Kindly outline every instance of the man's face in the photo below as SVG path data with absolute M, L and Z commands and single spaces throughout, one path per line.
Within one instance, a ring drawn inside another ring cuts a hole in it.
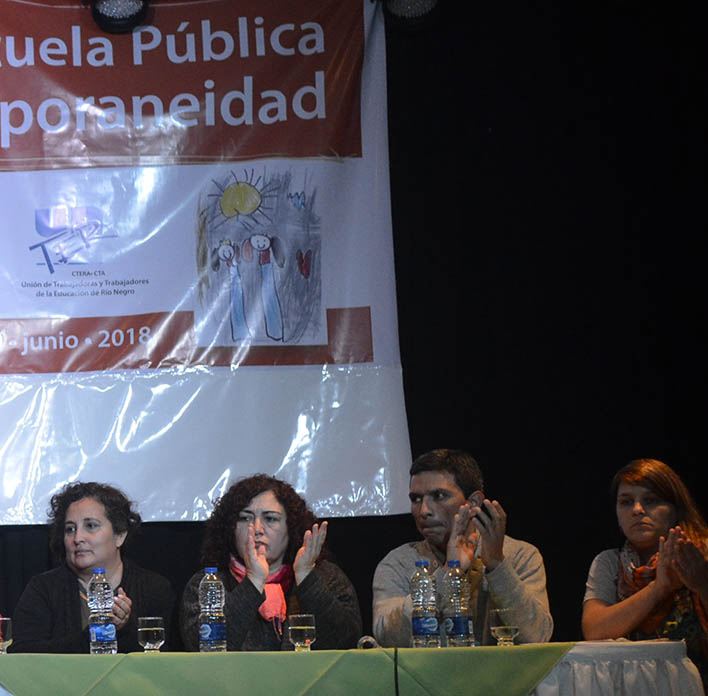
M 455 515 L 466 500 L 462 491 L 457 485 L 452 474 L 445 471 L 428 471 L 411 476 L 409 496 L 411 503 L 411 512 L 414 517 L 418 531 L 431 545 L 444 553 L 450 536 Z

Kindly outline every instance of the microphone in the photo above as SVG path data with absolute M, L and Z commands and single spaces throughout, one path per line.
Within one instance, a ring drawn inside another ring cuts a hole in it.
M 368 649 L 379 648 L 380 646 L 374 637 L 366 635 L 360 638 L 357 644 L 357 649 Z

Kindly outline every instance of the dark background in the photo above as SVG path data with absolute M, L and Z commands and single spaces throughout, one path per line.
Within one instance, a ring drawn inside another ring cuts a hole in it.
M 509 516 L 508 533 L 536 544 L 544 554 L 556 640 L 577 640 L 586 573 L 594 554 L 620 540 L 608 489 L 612 473 L 633 457 L 662 458 L 680 473 L 706 511 L 705 449 L 706 315 L 704 280 L 706 109 L 705 9 L 676 3 L 473 3 L 444 1 L 434 22 L 413 33 L 387 25 L 391 183 L 401 354 L 411 445 L 414 456 L 434 447 L 459 447 L 474 453 L 486 474 L 488 496 L 500 499 Z M 416 536 L 410 515 L 337 519 L 330 525 L 329 546 L 358 589 L 367 633 L 371 622 L 371 578 L 376 564 L 389 549 Z M 132 552 L 138 562 L 170 577 L 179 592 L 198 565 L 201 523 L 153 523 L 144 525 Z M 0 527 L 0 611 L 10 614 L 29 577 L 50 567 L 44 527 Z

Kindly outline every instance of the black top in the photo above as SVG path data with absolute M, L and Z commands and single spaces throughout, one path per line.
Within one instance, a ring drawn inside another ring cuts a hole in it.
M 320 561 L 299 586 L 294 583 L 286 599 L 288 614 L 301 613 L 311 613 L 315 615 L 316 629 L 316 639 L 312 649 L 346 649 L 355 647 L 362 630 L 362 625 L 358 600 L 353 586 L 341 569 L 331 562 Z M 286 621 L 283 627 L 283 636 L 277 634 L 272 623 L 262 618 L 258 612 L 259 607 L 266 597 L 246 577 L 240 584 L 229 574 L 219 571 L 218 575 L 225 585 L 226 599 L 224 610 L 227 629 L 227 650 L 232 651 L 247 651 L 294 650 L 288 639 Z M 191 578 L 186 587 L 182 599 L 180 617 L 180 626 L 184 647 L 190 651 L 198 651 L 199 613 L 198 587 L 203 575 L 201 570 Z
M 81 629 L 81 602 L 78 577 L 65 565 L 32 577 L 20 598 L 13 615 L 13 644 L 8 651 L 19 653 L 89 653 L 88 628 Z M 171 633 L 171 624 L 175 603 L 174 593 L 168 580 L 158 574 L 144 569 L 124 559 L 121 586 L 132 601 L 131 615 L 127 625 L 117 632 L 118 652 L 124 653 L 144 650 L 137 642 L 137 620 L 139 616 L 162 616 L 165 623 L 166 642 L 161 650 L 168 650 Z

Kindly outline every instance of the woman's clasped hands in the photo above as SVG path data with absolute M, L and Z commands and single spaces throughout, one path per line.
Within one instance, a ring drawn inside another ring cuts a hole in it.
M 120 630 L 126 626 L 130 618 L 132 606 L 132 600 L 126 594 L 122 587 L 119 587 L 117 593 L 114 598 L 113 613 L 113 622 L 116 626 L 116 630 Z
M 708 591 L 708 562 L 703 553 L 688 537 L 679 525 L 670 529 L 667 535 L 660 539 L 657 569 L 657 581 L 663 581 L 666 588 L 673 592 L 683 586 L 700 595 Z

